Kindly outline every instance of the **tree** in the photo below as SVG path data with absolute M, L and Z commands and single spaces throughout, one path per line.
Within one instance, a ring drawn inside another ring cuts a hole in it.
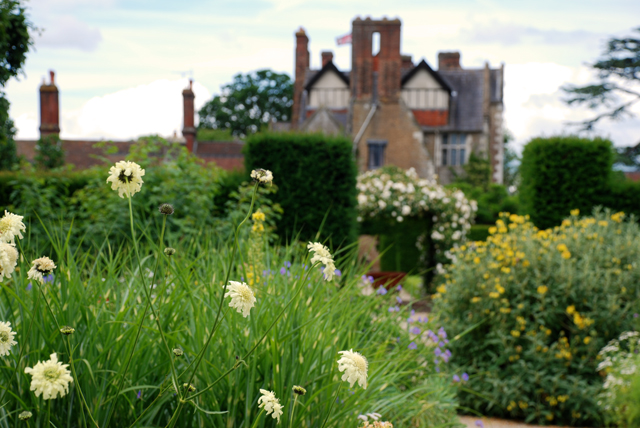
M 21 71 L 26 59 L 26 55 L 33 41 L 29 33 L 30 29 L 36 29 L 28 19 L 24 8 L 18 0 L 0 0 L 0 87 L 4 88 L 8 80 L 13 77 L 17 77 Z M 15 129 L 8 112 L 10 104 L 5 95 L 4 91 L 0 90 L 0 169 L 11 169 L 17 164 L 18 160 L 14 139 Z
M 608 41 L 607 46 L 601 58 L 590 67 L 597 71 L 600 82 L 581 87 L 573 85 L 566 85 L 560 88 L 570 96 L 564 100 L 568 105 L 586 105 L 592 109 L 604 107 L 605 111 L 586 121 L 577 123 L 586 131 L 591 131 L 596 123 L 603 119 L 607 118 L 617 120 L 633 115 L 629 108 L 640 100 L 640 92 L 637 86 L 640 82 L 640 38 L 626 37 L 621 39 L 612 38 Z M 640 32 L 640 26 L 635 31 Z
M 450 170 L 454 178 L 454 183 L 467 183 L 473 187 L 480 188 L 484 191 L 487 190 L 490 182 L 491 172 L 491 167 L 489 159 L 485 157 L 479 156 L 473 152 L 471 152 L 468 162 L 463 166 L 464 174 L 458 174 L 452 167 Z
M 221 129 L 230 130 L 233 135 L 241 137 L 258 132 L 271 122 L 278 121 L 290 121 L 293 100 L 293 84 L 289 75 L 276 73 L 267 69 L 245 74 L 238 74 L 233 78 L 233 82 L 222 87 L 221 93 L 205 104 L 199 112 L 200 123 L 198 128 Z
M 504 145 L 503 166 L 503 184 L 509 189 L 512 187 L 517 187 L 519 183 L 519 167 L 521 160 L 515 150 L 509 146 L 509 143 L 514 140 L 514 138 L 510 131 L 505 129 L 503 140 Z

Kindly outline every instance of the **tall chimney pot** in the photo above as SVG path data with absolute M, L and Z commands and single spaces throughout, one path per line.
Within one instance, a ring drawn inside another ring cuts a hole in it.
M 454 52 L 440 52 L 438 55 L 438 70 L 461 70 L 460 61 L 460 53 L 456 51 Z
M 191 78 L 189 81 L 189 87 L 182 91 L 183 99 L 183 120 L 184 126 L 182 132 L 185 139 L 188 151 L 193 153 L 194 149 L 196 133 L 195 122 L 195 116 L 194 103 L 195 95 L 192 89 L 193 82 Z
M 43 82 L 39 89 L 40 97 L 40 127 L 39 127 L 41 138 L 53 134 L 60 134 L 59 119 L 59 91 L 55 84 L 55 74 L 53 70 L 49 70 L 51 83 L 47 85 L 43 78 Z
M 324 67 L 327 63 L 332 61 L 333 59 L 333 52 L 331 51 L 322 51 L 321 53 L 322 67 Z

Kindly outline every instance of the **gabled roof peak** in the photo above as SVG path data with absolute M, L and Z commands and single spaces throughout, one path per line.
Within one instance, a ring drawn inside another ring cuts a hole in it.
M 322 67 L 322 69 L 313 76 L 306 85 L 304 90 L 309 90 L 326 72 L 332 71 L 336 73 L 341 80 L 343 80 L 346 85 L 349 86 L 349 80 L 335 65 L 331 59 Z
M 401 81 L 401 86 L 404 86 L 407 82 L 413 78 L 413 76 L 421 70 L 424 70 L 432 76 L 442 87 L 450 93 L 453 91 L 449 85 L 437 72 L 432 69 L 423 58 L 419 63 L 406 74 L 404 76 Z

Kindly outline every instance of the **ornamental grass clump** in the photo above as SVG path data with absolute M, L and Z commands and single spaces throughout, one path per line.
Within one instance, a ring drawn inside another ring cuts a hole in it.
M 144 184 L 130 186 L 143 169 L 129 164 L 113 169 L 120 208 L 129 212 L 130 242 L 115 249 L 104 243 L 85 252 L 70 244 L 69 231 L 63 235 L 52 232 L 46 247 L 53 251 L 43 258 L 37 246 L 19 247 L 21 256 L 0 284 L 6 298 L 0 301 L 0 352 L 6 376 L 0 396 L 2 416 L 13 424 L 28 414 L 34 426 L 97 427 L 166 427 L 223 426 L 231 428 L 266 426 L 356 426 L 359 415 L 369 411 L 402 424 L 421 427 L 451 424 L 455 417 L 454 392 L 446 373 L 439 374 L 433 351 L 436 346 L 415 325 L 406 308 L 400 308 L 393 293 L 363 295 L 360 285 L 364 268 L 358 265 L 356 248 L 344 248 L 339 259 L 324 242 L 296 243 L 283 247 L 269 245 L 269 216 L 255 208 L 259 186 L 269 185 L 274 175 L 262 170 L 257 175 L 249 202 L 228 243 L 220 240 L 218 235 L 205 227 L 197 239 L 166 239 L 167 217 L 180 218 L 182 207 L 163 205 L 152 213 L 158 217 L 159 231 L 149 231 L 133 209 L 133 199 L 145 197 Z M 250 220 L 264 228 L 255 233 L 240 233 Z M 260 275 L 249 286 L 249 271 Z
M 596 370 L 600 362 L 599 351 L 612 339 L 631 328 L 640 293 L 640 229 L 635 220 L 620 213 L 595 211 L 592 216 L 581 217 L 575 209 L 569 218 L 553 229 L 539 230 L 525 217 L 503 213 L 485 242 L 474 242 L 451 250 L 452 263 L 440 278 L 434 299 L 435 309 L 451 336 L 452 361 L 457 371 L 468 373 L 469 381 L 459 391 L 461 405 L 486 414 L 520 419 L 541 424 L 585 426 L 601 424 L 601 414 L 596 401 L 604 380 Z

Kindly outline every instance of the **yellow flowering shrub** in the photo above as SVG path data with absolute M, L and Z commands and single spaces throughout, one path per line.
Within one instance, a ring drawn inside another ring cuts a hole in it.
M 553 229 L 539 230 L 526 217 L 503 213 L 486 240 L 451 249 L 452 262 L 438 278 L 437 292 L 434 296 L 434 310 L 451 336 L 452 361 L 458 370 L 469 374 L 470 380 L 465 390 L 460 390 L 461 405 L 490 415 L 523 419 L 541 424 L 589 426 L 600 422 L 595 398 L 604 381 L 597 371 L 599 350 L 610 340 L 633 326 L 633 318 L 640 295 L 640 229 L 635 221 L 622 213 L 596 211 L 591 217 L 582 217 L 574 210 L 571 216 Z

